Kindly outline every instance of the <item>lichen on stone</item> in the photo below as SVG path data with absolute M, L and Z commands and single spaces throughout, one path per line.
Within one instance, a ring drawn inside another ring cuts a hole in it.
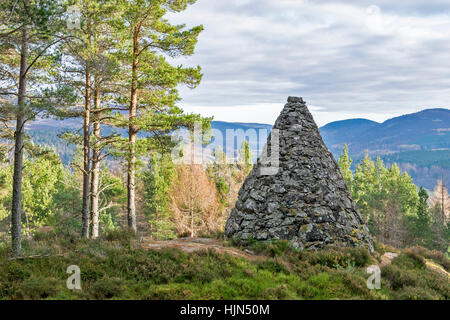
M 226 225 L 225 233 L 228 238 L 242 239 L 269 240 L 273 239 L 290 240 L 296 248 L 320 249 L 327 245 L 352 246 L 364 246 L 373 252 L 373 243 L 364 219 L 358 211 L 334 158 L 323 142 L 317 126 L 304 101 L 299 97 L 289 97 L 287 103 L 272 128 L 279 130 L 279 167 L 275 175 L 263 175 L 261 169 L 266 164 L 259 159 L 246 179 L 240 191 L 235 207 L 232 211 Z M 270 136 L 266 146 L 269 151 L 272 142 Z

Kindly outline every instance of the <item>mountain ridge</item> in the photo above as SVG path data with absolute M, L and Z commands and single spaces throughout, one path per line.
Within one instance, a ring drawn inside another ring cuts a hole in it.
M 361 160 L 367 152 L 372 158 L 379 157 L 389 166 L 396 162 L 402 170 L 407 172 L 413 179 L 416 185 L 432 190 L 437 180 L 443 176 L 447 182 L 446 186 L 450 186 L 450 110 L 443 108 L 433 108 L 392 118 L 380 123 L 370 121 L 364 122 L 359 119 L 350 119 L 338 122 L 332 122 L 320 128 L 321 134 L 328 148 L 337 158 L 347 143 L 350 156 L 353 160 L 353 166 Z M 358 130 L 352 130 L 351 126 L 355 121 L 362 124 Z
M 367 149 L 371 158 L 380 157 L 388 165 L 396 162 L 402 170 L 407 171 L 412 177 L 416 185 L 432 189 L 443 172 L 450 188 L 450 109 L 440 108 L 433 108 L 392 118 L 380 123 L 368 119 L 360 118 L 349 119 L 331 122 L 321 127 L 320 132 L 325 143 L 336 158 L 340 155 L 345 144 L 349 145 L 349 153 L 353 160 L 353 168 L 365 155 Z M 74 129 L 81 128 L 81 121 L 74 119 L 61 121 L 50 119 L 43 119 L 27 124 L 27 130 L 36 143 L 53 146 L 57 149 L 65 163 L 69 162 L 75 148 L 72 148 L 58 138 L 57 134 L 68 128 Z M 268 134 L 273 126 L 269 124 L 237 122 L 213 121 L 212 128 L 221 132 L 225 138 L 227 129 L 241 130 L 246 131 L 250 129 L 255 130 L 258 137 L 263 132 L 259 129 L 266 129 Z M 255 156 L 262 149 L 256 141 L 250 141 L 250 147 Z M 258 140 L 265 141 L 265 136 Z
M 450 109 L 434 108 L 389 119 L 381 123 L 372 122 L 361 131 L 347 134 L 341 130 L 332 130 L 333 122 L 320 128 L 322 136 L 327 145 L 331 148 L 333 153 L 337 153 L 337 147 L 342 149 L 344 144 L 351 146 L 350 152 L 354 156 L 363 156 L 367 148 L 370 154 L 378 156 L 388 154 L 394 151 L 400 152 L 405 151 L 423 150 L 444 149 L 450 148 Z M 349 129 L 348 125 L 342 129 Z M 347 121 L 353 121 L 354 119 L 344 120 Z

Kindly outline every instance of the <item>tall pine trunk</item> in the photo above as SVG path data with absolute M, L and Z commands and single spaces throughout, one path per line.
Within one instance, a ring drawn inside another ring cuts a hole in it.
M 91 99 L 91 74 L 90 57 L 86 58 L 85 75 L 85 109 L 83 131 L 83 176 L 82 199 L 82 238 L 89 238 L 90 212 L 89 208 L 90 200 L 90 127 Z M 88 46 L 91 47 L 91 40 L 92 34 L 90 10 L 90 2 L 86 1 L 87 11 L 87 18 L 86 31 Z
M 445 189 L 444 180 L 444 176 L 442 173 L 442 177 L 441 194 L 442 212 L 442 219 L 444 225 L 445 223 L 445 210 L 446 206 L 445 201 Z
M 91 74 L 89 65 L 86 66 L 85 99 L 85 109 L 83 131 L 83 177 L 82 200 L 82 238 L 89 238 L 89 217 L 90 213 L 89 211 L 90 189 L 90 119 L 91 97 Z
M 139 31 L 138 27 L 135 27 L 133 41 L 133 59 L 132 72 L 131 95 L 131 99 L 129 113 L 129 148 L 128 171 L 127 187 L 128 199 L 127 207 L 128 211 L 128 227 L 136 233 L 137 230 L 136 223 L 135 188 L 136 186 L 135 182 L 136 166 L 136 146 L 137 128 L 134 123 L 137 111 L 138 97 L 138 67 L 139 61 L 138 57 L 139 49 Z
M 100 115 L 97 111 L 99 110 L 100 106 L 100 90 L 98 84 L 98 79 L 96 79 L 96 86 L 94 94 L 94 109 L 93 130 L 93 134 L 95 137 L 95 145 L 92 149 L 92 165 L 91 188 L 91 238 L 96 239 L 99 235 L 99 185 L 100 163 L 100 146 L 101 134 Z
M 127 183 L 128 201 L 128 227 L 136 233 L 137 229 L 136 224 L 136 217 L 135 194 L 135 184 L 136 162 L 135 146 L 136 140 L 136 133 L 133 129 L 133 125 L 130 125 L 129 139 L 130 147 L 130 157 L 128 167 L 128 179 Z
M 28 26 L 24 26 L 22 31 L 21 46 L 20 76 L 18 94 L 18 108 L 16 124 L 15 140 L 14 161 L 13 188 L 11 224 L 12 244 L 12 251 L 13 255 L 17 256 L 21 254 L 21 224 L 22 202 L 22 184 L 24 144 L 25 105 L 25 99 L 27 79 L 28 51 Z
M 190 181 L 189 201 L 190 219 L 191 230 L 190 237 L 194 238 L 195 234 L 194 227 L 194 201 L 193 196 L 194 188 L 193 184 L 194 174 L 193 167 L 194 163 L 195 145 L 195 138 L 192 139 L 191 146 L 190 163 L 189 167 L 191 180 Z

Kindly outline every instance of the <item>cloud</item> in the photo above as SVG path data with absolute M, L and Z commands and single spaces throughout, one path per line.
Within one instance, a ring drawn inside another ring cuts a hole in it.
M 182 89 L 182 106 L 188 111 L 205 110 L 204 114 L 213 114 L 220 120 L 251 122 L 258 118 L 273 123 L 288 94 L 301 96 L 313 106 L 320 106 L 322 110 L 316 117 L 337 118 L 357 116 L 366 116 L 378 121 L 389 116 L 413 112 L 426 107 L 446 107 L 450 97 L 450 79 L 448 71 L 450 67 L 450 2 L 435 0 L 389 1 L 267 0 L 199 0 L 183 14 L 169 15 L 169 20 L 191 26 L 202 24 L 206 27 L 201 35 L 195 55 L 188 58 L 176 59 L 177 63 L 188 65 L 201 65 L 204 73 L 202 84 L 195 90 Z

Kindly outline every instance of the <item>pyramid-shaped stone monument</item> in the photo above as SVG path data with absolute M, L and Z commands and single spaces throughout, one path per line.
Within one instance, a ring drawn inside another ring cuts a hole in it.
M 227 237 L 243 240 L 269 240 L 273 239 L 288 240 L 298 249 L 319 249 L 327 245 L 348 246 L 363 246 L 373 251 L 372 240 L 364 219 L 358 211 L 334 158 L 323 142 L 318 128 L 303 99 L 296 97 L 289 97 L 288 102 L 276 121 L 262 155 L 258 160 L 241 188 L 237 202 L 226 224 L 225 233 Z

